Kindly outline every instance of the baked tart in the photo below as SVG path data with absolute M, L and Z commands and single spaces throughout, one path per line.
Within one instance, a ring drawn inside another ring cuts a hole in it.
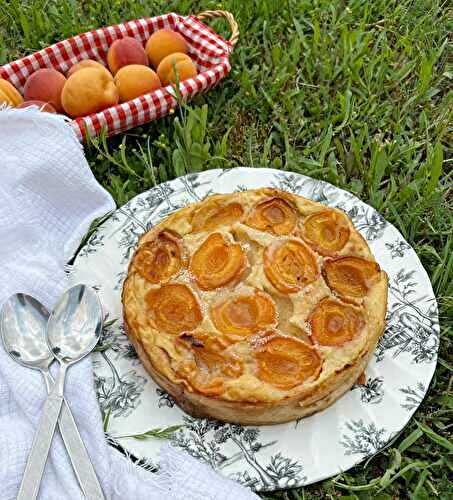
M 345 213 L 290 193 L 272 189 L 258 189 L 223 195 L 215 195 L 175 212 L 142 236 L 130 264 L 122 295 L 126 332 L 145 367 L 157 384 L 168 392 L 182 408 L 193 416 L 214 418 L 226 422 L 255 425 L 280 423 L 307 416 L 328 407 L 353 385 L 364 371 L 383 332 L 387 305 L 387 275 L 376 262 L 368 246 Z

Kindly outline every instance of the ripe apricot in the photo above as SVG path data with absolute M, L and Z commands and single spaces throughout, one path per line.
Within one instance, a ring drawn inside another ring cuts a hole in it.
M 33 100 L 37 100 L 50 103 L 58 112 L 63 112 L 63 109 L 61 101 L 61 96 L 63 88 L 66 82 L 66 79 L 62 73 L 52 68 L 42 68 L 30 75 L 25 84 L 24 91 L 24 97 L 26 101 Z
M 146 43 L 145 50 L 150 63 L 156 69 L 162 60 L 169 55 L 176 53 L 181 53 L 188 54 L 188 47 L 184 38 L 178 33 L 172 30 L 166 29 L 162 29 L 153 33 Z
M 181 81 L 191 78 L 197 75 L 197 70 L 195 65 L 189 56 L 183 53 L 174 53 L 164 58 L 160 63 L 157 69 L 157 73 L 162 84 L 163 85 L 168 85 L 177 81 L 176 75 L 174 70 L 176 69 L 180 82 Z
M 148 64 L 148 60 L 144 49 L 141 42 L 131 37 L 124 37 L 113 42 L 108 51 L 107 60 L 110 71 L 115 75 L 119 69 L 125 66 L 133 64 L 139 64 L 147 66 Z
M 156 73 L 148 67 L 134 64 L 123 67 L 116 74 L 114 80 L 119 92 L 120 102 L 124 102 L 133 99 L 142 95 L 153 91 L 161 87 L 161 83 Z
M 15 87 L 8 81 L 0 78 L 0 105 L 5 103 L 13 107 L 20 105 L 23 101 L 22 97 Z
M 108 76 L 105 71 L 102 71 L 96 68 L 87 68 L 77 71 L 69 77 L 63 89 L 62 96 L 62 102 L 64 110 L 72 118 L 83 116 L 100 111 L 108 107 L 118 104 L 119 98 L 118 91 L 111 77 Z
M 90 68 L 96 68 L 105 71 L 107 75 L 111 78 L 113 78 L 113 76 L 107 68 L 100 63 L 94 60 L 90 59 L 86 59 L 79 62 L 75 64 L 71 67 L 67 73 L 67 78 L 69 78 L 72 74 L 81 69 Z

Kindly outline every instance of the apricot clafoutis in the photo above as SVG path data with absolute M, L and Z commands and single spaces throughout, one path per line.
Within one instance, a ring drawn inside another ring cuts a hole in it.
M 366 242 L 345 213 L 292 194 L 273 189 L 260 189 L 209 197 L 174 213 L 143 235 L 129 267 L 122 294 L 126 331 L 145 367 L 157 383 L 172 395 L 180 406 L 191 414 L 235 423 L 259 425 L 283 422 L 309 415 L 329 406 L 352 386 L 362 374 L 384 329 L 387 297 L 387 275 L 376 262 Z

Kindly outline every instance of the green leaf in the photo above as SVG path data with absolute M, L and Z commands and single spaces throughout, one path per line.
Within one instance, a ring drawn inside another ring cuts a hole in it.
M 93 349 L 93 352 L 104 352 L 110 349 L 112 345 L 111 343 L 106 343 L 108 344 L 98 345 Z
M 417 426 L 423 431 L 425 435 L 438 444 L 446 449 L 450 452 L 453 452 L 453 443 L 447 439 L 441 436 L 427 426 L 417 421 L 416 422 Z
M 176 176 L 180 176 L 185 175 L 185 171 L 184 160 L 181 151 L 177 149 L 173 151 L 172 160 L 173 166 L 175 173 Z
M 432 75 L 434 59 L 428 56 L 423 56 L 420 66 L 419 75 L 419 82 L 417 88 L 418 95 L 422 95 L 427 91 Z
M 345 127 L 349 122 L 353 107 L 354 103 L 353 97 L 351 91 L 347 88 L 344 98 L 340 93 L 339 98 L 341 98 L 341 102 L 343 115 L 343 119 L 341 124 L 335 128 L 335 132 L 337 133 Z
M 325 157 L 329 149 L 333 135 L 333 129 L 331 124 L 330 124 L 321 143 L 321 149 L 319 157 L 319 164 L 322 165 L 324 164 Z
M 145 440 L 150 438 L 163 439 L 169 439 L 173 433 L 185 426 L 183 425 L 176 425 L 174 426 L 170 426 L 166 428 L 157 428 L 151 429 L 143 433 L 139 434 L 126 435 L 122 436 L 117 436 L 116 439 L 125 438 L 132 438 L 138 440 Z
M 26 15 L 25 15 L 23 11 L 22 10 L 19 17 L 23 32 L 24 36 L 24 41 L 27 47 L 31 46 L 30 37 L 30 25 Z
M 402 453 L 407 449 L 411 447 L 422 435 L 423 437 L 423 432 L 419 429 L 415 429 L 412 433 L 403 440 L 398 447 L 399 451 Z
M 443 156 L 443 149 L 441 143 L 437 142 L 434 147 L 434 149 L 429 176 L 429 180 L 425 187 L 425 195 L 429 195 L 435 190 L 442 172 Z
M 382 180 L 386 172 L 388 164 L 388 158 L 385 149 L 381 147 L 378 147 L 377 153 L 373 156 L 371 164 L 371 173 L 372 177 L 371 192 L 375 193 L 379 188 Z
M 109 407 L 107 412 L 104 416 L 103 423 L 103 428 L 104 432 L 106 432 L 108 431 L 109 423 L 110 418 L 112 409 Z

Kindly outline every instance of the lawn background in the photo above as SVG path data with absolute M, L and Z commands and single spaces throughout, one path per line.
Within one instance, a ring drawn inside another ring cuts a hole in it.
M 110 191 L 119 205 L 157 183 L 190 172 L 217 167 L 266 166 L 303 173 L 349 190 L 381 212 L 415 248 L 429 275 L 440 306 L 441 340 L 439 363 L 427 397 L 401 436 L 374 458 L 331 480 L 295 490 L 261 496 L 271 499 L 341 498 L 345 499 L 452 498 L 453 445 L 451 439 L 453 402 L 452 391 L 453 246 L 451 131 L 453 70 L 449 56 L 453 12 L 447 2 L 422 0 L 255 0 L 218 2 L 105 0 L 0 0 L 0 65 L 75 34 L 121 21 L 173 11 L 182 14 L 197 13 L 207 9 L 231 10 L 240 25 L 240 40 L 231 58 L 232 72 L 217 88 L 191 102 L 186 109 L 112 139 L 98 141 L 85 148 L 87 157 L 97 179 Z M 226 37 L 229 33 L 226 21 L 210 21 L 210 25 Z

